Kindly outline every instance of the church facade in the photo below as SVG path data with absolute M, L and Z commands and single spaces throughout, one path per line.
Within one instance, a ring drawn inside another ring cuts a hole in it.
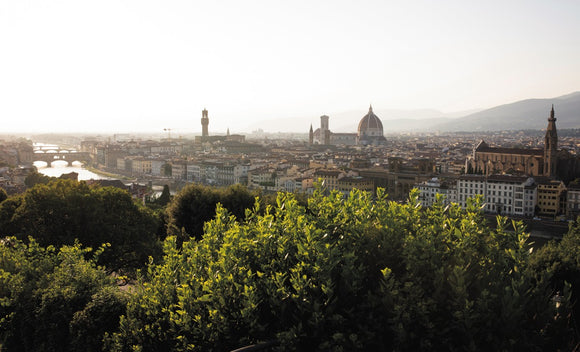
M 545 135 L 543 149 L 531 149 L 491 147 L 483 140 L 476 145 L 471 156 L 467 158 L 464 171 L 468 174 L 481 174 L 485 175 L 502 174 L 506 174 L 536 176 L 545 176 L 551 178 L 557 178 L 568 181 L 580 175 L 580 160 L 563 150 L 558 150 L 558 139 L 554 107 L 552 106 Z
M 490 147 L 483 139 L 474 149 L 470 158 L 466 159 L 466 165 L 465 169 L 467 174 L 480 174 L 489 175 L 501 173 L 520 174 L 535 176 L 544 176 L 544 151 L 541 149 L 500 148 L 494 147 Z

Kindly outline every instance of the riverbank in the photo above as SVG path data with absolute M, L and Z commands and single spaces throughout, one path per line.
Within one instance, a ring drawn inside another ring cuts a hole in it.
M 89 166 L 84 166 L 85 169 L 99 175 L 100 176 L 112 179 L 117 179 L 127 181 L 135 181 L 135 178 L 133 178 L 126 176 L 112 173 L 108 172 Z
M 161 191 L 164 185 L 168 185 L 173 192 L 181 188 L 184 184 L 177 182 L 171 178 L 165 177 L 155 177 L 148 175 L 142 175 L 138 177 L 130 175 L 125 175 L 108 171 L 101 170 L 94 167 L 87 166 L 85 169 L 92 172 L 92 173 L 97 174 L 101 177 L 105 177 L 111 179 L 116 179 L 120 180 L 125 183 L 132 183 L 143 184 L 147 185 L 151 187 L 155 190 Z

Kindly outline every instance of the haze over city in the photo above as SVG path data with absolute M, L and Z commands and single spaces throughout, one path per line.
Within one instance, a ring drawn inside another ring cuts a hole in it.
M 458 1 L 362 1 L 242 1 L 98 1 L 8 1 L 0 2 L 0 110 L 5 132 L 131 132 L 173 130 L 178 134 L 200 133 L 201 109 L 208 108 L 210 115 L 210 131 L 248 131 L 264 120 L 311 117 L 310 122 L 316 124 L 320 115 L 331 115 L 354 111 L 354 125 L 372 104 L 375 109 L 436 109 L 444 116 L 467 110 L 487 108 L 529 98 L 551 98 L 577 91 L 580 80 L 580 1 L 482 1 L 478 3 Z M 309 126 L 299 124 L 292 131 L 306 132 Z

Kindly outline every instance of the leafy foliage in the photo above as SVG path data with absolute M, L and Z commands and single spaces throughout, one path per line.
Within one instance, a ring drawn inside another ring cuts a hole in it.
M 55 245 L 73 245 L 77 239 L 85 245 L 96 248 L 104 243 L 110 243 L 112 248 L 101 256 L 101 263 L 107 265 L 109 270 L 128 269 L 142 267 L 147 261 L 148 256 L 156 254 L 158 243 L 155 234 L 157 227 L 157 220 L 151 211 L 135 203 L 126 191 L 111 187 L 89 187 L 86 183 L 69 180 L 55 180 L 46 185 L 39 184 L 28 190 L 21 196 L 6 200 L 0 204 L 0 235 L 13 235 L 24 241 L 31 234 L 42 246 Z
M 53 178 L 49 176 L 47 176 L 36 171 L 33 171 L 35 172 L 31 172 L 25 179 L 24 182 L 26 186 L 30 188 L 36 185 L 37 184 L 48 184 Z
M 105 332 L 117 329 L 120 315 L 124 313 L 126 304 L 126 297 L 117 287 L 114 279 L 97 266 L 95 257 L 102 253 L 102 248 L 91 256 L 91 250 L 76 244 L 72 246 L 64 246 L 57 250 L 51 246 L 44 248 L 31 239 L 28 245 L 12 237 L 3 239 L 0 246 L 0 340 L 3 350 L 12 351 L 94 351 L 101 350 L 102 342 Z
M 0 187 L 0 203 L 7 199 L 8 197 L 7 193 L 6 192 L 3 188 Z
M 129 303 L 118 332 L 108 340 L 108 348 L 117 351 L 222 351 L 262 341 L 277 341 L 279 350 L 390 350 L 397 351 L 438 350 L 550 350 L 550 343 L 566 332 L 560 328 L 567 305 L 565 298 L 557 308 L 552 299 L 551 291 L 543 275 L 528 268 L 529 252 L 523 227 L 520 223 L 507 224 L 506 218 L 498 217 L 498 227 L 494 230 L 487 228 L 480 213 L 481 200 L 472 200 L 465 212 L 456 205 L 444 206 L 441 199 L 430 209 L 422 209 L 414 191 L 405 205 L 389 202 L 380 190 L 376 200 L 364 192 L 354 192 L 345 200 L 339 192 L 326 196 L 317 190 L 305 208 L 290 194 L 279 194 L 276 206 L 261 210 L 259 201 L 241 218 L 218 205 L 214 219 L 205 225 L 203 239 L 185 242 L 181 248 L 176 237 L 165 240 L 163 263 L 149 265 L 147 277 Z M 212 198 L 202 189 L 188 190 L 188 197 Z
M 165 206 L 169 203 L 171 199 L 170 190 L 168 185 L 164 185 L 163 188 L 161 195 L 156 199 L 156 203 L 161 206 Z
M 580 343 L 580 305 L 577 304 L 580 297 L 580 217 L 575 222 L 571 224 L 568 233 L 564 236 L 560 242 L 550 242 L 540 249 L 530 260 L 530 265 L 534 273 L 544 273 L 549 280 L 554 292 L 558 294 L 558 299 L 565 299 L 573 303 L 571 314 L 567 316 L 568 320 L 568 324 L 562 328 L 570 332 L 571 339 L 576 343 Z
M 221 189 L 195 184 L 190 184 L 177 194 L 167 208 L 168 216 L 168 234 L 178 237 L 179 244 L 191 237 L 198 239 L 202 237 L 204 223 L 212 219 L 216 213 L 216 206 L 219 202 L 230 211 L 239 219 L 243 219 L 246 208 L 251 208 L 254 202 L 254 197 L 245 187 L 238 184 Z

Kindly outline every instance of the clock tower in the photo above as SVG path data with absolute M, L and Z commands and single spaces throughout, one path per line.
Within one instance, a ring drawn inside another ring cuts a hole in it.
M 203 109 L 202 112 L 201 124 L 202 126 L 202 137 L 206 137 L 209 136 L 208 131 L 209 120 L 208 115 L 208 111 L 205 109 Z

